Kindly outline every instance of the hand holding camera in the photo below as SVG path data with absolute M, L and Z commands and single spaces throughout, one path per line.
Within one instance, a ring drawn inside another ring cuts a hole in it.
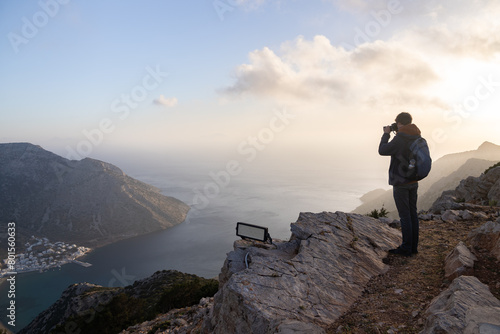
M 393 123 L 393 124 L 386 126 L 385 125 L 383 129 L 385 133 L 390 133 L 391 131 L 398 132 L 398 127 L 397 123 Z

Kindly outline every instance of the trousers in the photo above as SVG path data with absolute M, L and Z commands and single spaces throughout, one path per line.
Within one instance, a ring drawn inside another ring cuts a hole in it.
M 400 247 L 405 251 L 413 253 L 418 253 L 419 231 L 419 223 L 417 210 L 418 190 L 418 183 L 412 183 L 403 185 L 393 186 L 393 195 L 400 219 L 402 234 L 402 243 Z

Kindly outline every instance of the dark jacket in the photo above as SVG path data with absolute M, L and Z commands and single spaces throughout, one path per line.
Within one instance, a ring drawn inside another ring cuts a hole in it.
M 381 139 L 379 147 L 379 154 L 383 156 L 391 156 L 391 160 L 389 170 L 389 184 L 396 186 L 415 182 L 404 177 L 404 168 L 409 155 L 409 146 L 412 141 L 420 137 L 421 132 L 416 125 L 412 124 L 404 126 L 398 131 L 396 136 L 389 142 L 390 134 L 384 133 Z

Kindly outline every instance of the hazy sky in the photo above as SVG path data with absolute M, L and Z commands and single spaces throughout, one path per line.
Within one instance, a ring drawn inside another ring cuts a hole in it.
M 216 157 L 221 165 L 231 160 L 280 165 L 333 166 L 340 164 L 388 164 L 387 160 L 376 153 L 383 126 L 392 123 L 398 112 L 409 111 L 429 142 L 433 156 L 474 149 L 487 140 L 500 145 L 500 112 L 500 3 L 495 0 L 387 0 L 294 0 L 112 1 L 40 0 L 40 1 L 0 1 L 0 142 L 31 142 L 69 158 L 93 157 L 105 160 L 108 154 L 140 152 L 154 160 L 158 153 L 170 157 Z

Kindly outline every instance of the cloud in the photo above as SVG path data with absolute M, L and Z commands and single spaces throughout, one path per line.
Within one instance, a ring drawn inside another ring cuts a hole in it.
M 422 56 L 407 49 L 399 43 L 378 41 L 364 44 L 349 52 L 341 47 L 333 46 L 325 36 L 317 36 L 310 42 L 299 36 L 294 42 L 283 43 L 279 55 L 268 48 L 255 51 L 250 54 L 250 63 L 239 66 L 236 70 L 236 82 L 222 91 L 229 96 L 251 95 L 274 99 L 284 102 L 298 101 L 323 104 L 334 103 L 347 107 L 372 106 L 377 101 L 393 104 L 408 105 L 425 104 L 441 108 L 444 104 L 434 97 L 430 98 L 426 96 L 426 88 L 440 79 L 433 67 Z
M 250 64 L 243 64 L 236 69 L 236 82 L 231 86 L 222 91 L 233 96 L 247 93 L 270 97 L 310 99 L 316 97 L 320 94 L 332 94 L 338 97 L 342 97 L 348 84 L 342 74 L 343 70 L 342 63 L 346 61 L 346 52 L 341 48 L 336 48 L 331 45 L 328 39 L 323 36 L 316 36 L 313 41 L 308 41 L 301 37 L 297 38 L 293 43 L 286 43 L 282 45 L 281 55 L 277 55 L 274 51 L 266 47 L 261 50 L 257 50 L 249 54 Z
M 299 37 L 282 43 L 279 47 L 262 47 L 249 53 L 247 62 L 235 67 L 233 81 L 220 91 L 226 100 L 244 99 L 245 103 L 282 105 L 292 110 L 297 117 L 297 123 L 279 135 L 284 148 L 293 147 L 294 152 L 306 147 L 306 151 L 315 148 L 340 161 L 339 152 L 356 152 L 361 148 L 375 144 L 383 125 L 390 124 L 401 110 L 410 112 L 437 156 L 451 150 L 458 145 L 467 145 L 475 141 L 484 142 L 485 131 L 478 132 L 475 137 L 467 135 L 491 125 L 497 114 L 498 88 L 500 80 L 500 25 L 495 18 L 500 17 L 500 2 L 477 0 L 466 4 L 463 0 L 437 2 L 429 0 L 416 2 L 401 0 L 403 10 L 389 17 L 382 14 L 387 1 L 359 1 L 350 3 L 359 10 L 359 14 L 353 14 L 352 39 L 348 37 L 351 32 L 335 34 L 330 38 L 320 35 L 311 38 Z M 360 31 L 365 32 L 368 37 L 357 43 L 354 34 Z M 487 125 L 479 126 L 477 122 L 486 120 Z M 489 95 L 485 100 L 477 93 Z M 331 154 L 333 147 L 337 147 L 337 153 Z M 259 112 L 260 107 L 251 112 Z
M 459 28 L 442 25 L 423 30 L 420 30 L 413 33 L 413 37 L 416 42 L 422 45 L 427 45 L 429 48 L 446 55 L 456 57 L 467 57 L 485 61 L 498 60 L 500 55 L 500 27 L 489 26 L 484 22 L 477 22 L 468 27 Z
M 167 107 L 173 107 L 177 105 L 178 103 L 178 99 L 174 97 L 170 98 L 166 98 L 162 95 L 160 95 L 160 97 L 154 100 L 153 103 L 157 105 L 159 105 Z
M 497 19 L 500 15 L 500 2 L 491 0 L 444 0 L 437 2 L 433 0 L 423 0 L 419 1 L 407 0 L 328 0 L 336 4 L 338 8 L 346 10 L 369 21 L 376 21 L 378 17 L 385 20 L 389 14 L 389 21 L 384 23 L 384 30 L 393 31 L 395 35 L 407 35 L 414 39 L 408 42 L 418 43 L 425 48 L 459 57 L 470 57 L 485 60 L 490 60 L 498 57 L 500 50 L 500 26 Z M 392 8 L 397 8 L 397 13 L 390 14 Z M 369 26 L 368 22 L 365 27 Z
M 408 109 L 425 108 L 436 111 L 449 110 L 456 101 L 452 101 L 453 91 L 459 82 L 467 83 L 476 80 L 478 71 L 457 71 L 467 58 L 475 64 L 500 60 L 500 26 L 496 19 L 500 14 L 500 4 L 490 0 L 480 0 L 469 2 L 461 0 L 443 0 L 437 4 L 430 0 L 419 2 L 400 0 L 402 12 L 392 16 L 390 22 L 380 28 L 393 32 L 384 40 L 377 40 L 378 36 L 361 44 L 347 48 L 333 45 L 327 37 L 319 35 L 310 40 L 300 36 L 294 40 L 283 43 L 279 49 L 262 48 L 249 53 L 249 62 L 235 68 L 235 82 L 221 90 L 224 95 L 231 98 L 246 96 L 276 100 L 282 103 L 304 102 L 312 106 L 333 104 L 337 107 L 355 110 L 388 106 L 395 109 Z M 359 0 L 355 1 L 325 0 L 363 12 L 371 24 L 376 22 L 374 11 L 384 10 L 390 1 Z M 456 86 L 449 87 L 450 82 Z

